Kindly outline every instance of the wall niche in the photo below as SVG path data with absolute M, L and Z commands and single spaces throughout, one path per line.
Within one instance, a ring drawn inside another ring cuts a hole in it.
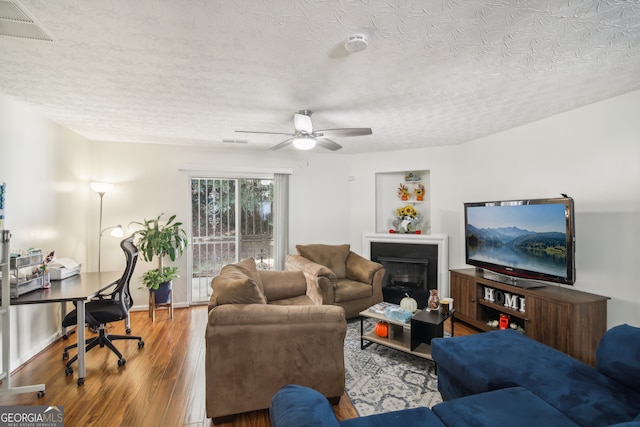
M 376 173 L 376 233 L 390 233 L 392 229 L 394 233 L 421 234 L 431 234 L 430 181 L 430 170 L 408 170 L 407 171 L 385 172 Z M 400 218 L 398 210 L 407 208 L 408 213 L 416 212 L 421 221 L 417 224 L 408 217 Z M 403 201 L 401 190 L 404 190 L 405 197 Z M 421 198 L 420 189 L 424 189 Z

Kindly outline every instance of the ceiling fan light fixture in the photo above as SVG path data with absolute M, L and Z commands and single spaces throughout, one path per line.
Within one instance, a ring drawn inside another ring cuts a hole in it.
M 303 135 L 298 137 L 294 138 L 292 142 L 294 147 L 301 150 L 308 150 L 314 148 L 316 144 L 316 140 L 312 137 L 307 135 Z

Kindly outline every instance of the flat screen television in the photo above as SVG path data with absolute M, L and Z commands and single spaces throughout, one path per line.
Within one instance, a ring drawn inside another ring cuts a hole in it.
M 575 280 L 575 234 L 573 198 L 567 197 L 560 198 L 530 199 L 464 203 L 466 263 L 504 276 L 491 277 L 496 280 L 527 288 L 545 286 L 540 281 L 572 285 Z M 518 278 L 533 279 L 534 282 L 517 280 Z

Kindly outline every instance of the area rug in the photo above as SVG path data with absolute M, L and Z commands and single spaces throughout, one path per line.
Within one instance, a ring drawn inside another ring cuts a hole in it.
M 440 394 L 437 390 L 437 381 L 434 362 L 377 344 L 373 344 L 365 349 L 360 349 L 360 319 L 351 319 L 348 323 L 345 345 L 345 365 L 346 387 L 347 394 L 360 416 L 364 416 L 379 413 L 422 406 L 430 407 L 442 401 Z M 370 330 L 374 327 L 374 321 L 365 318 L 365 331 Z

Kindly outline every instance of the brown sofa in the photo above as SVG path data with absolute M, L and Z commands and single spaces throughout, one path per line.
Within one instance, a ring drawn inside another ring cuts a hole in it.
M 270 271 L 258 271 L 252 258 L 239 263 L 225 266 L 212 282 L 213 294 L 210 301 L 206 337 L 206 414 L 216 423 L 229 421 L 235 414 L 268 408 L 275 393 L 286 384 L 293 383 L 307 386 L 320 392 L 336 404 L 344 392 L 345 381 L 344 362 L 344 341 L 346 333 L 346 320 L 344 311 L 341 307 L 321 305 L 322 300 L 320 290 L 312 283 L 307 281 L 302 272 Z
M 285 270 L 290 271 L 302 271 L 307 279 L 321 290 L 323 304 L 337 305 L 344 308 L 347 318 L 355 317 L 360 312 L 373 305 L 383 301 L 382 284 L 385 271 L 381 264 L 371 261 L 351 251 L 349 244 L 339 245 L 311 244 L 309 245 L 296 245 L 297 255 L 288 255 L 285 262 Z

